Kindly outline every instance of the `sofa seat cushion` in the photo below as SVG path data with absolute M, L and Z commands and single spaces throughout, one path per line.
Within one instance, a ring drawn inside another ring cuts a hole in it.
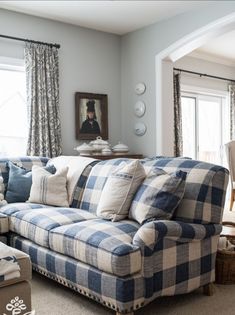
M 10 216 L 17 212 L 22 211 L 26 211 L 34 209 L 44 208 L 48 208 L 50 206 L 34 203 L 27 203 L 23 202 L 21 203 L 11 203 L 4 206 L 0 207 L 0 213 L 4 214 L 8 216 Z
M 10 218 L 10 230 L 24 237 L 29 239 L 42 246 L 47 247 L 49 246 L 49 231 L 54 228 L 68 224 L 74 223 L 95 218 L 95 216 L 86 211 L 81 210 L 77 209 L 67 208 L 62 208 L 48 207 L 50 208 L 45 208 L 30 210 L 26 210 L 17 212 L 13 214 Z
M 141 255 L 139 247 L 132 245 L 132 240 L 140 225 L 134 221 L 126 220 L 115 222 L 99 219 L 95 219 L 56 228 L 50 230 L 49 237 L 49 245 L 51 249 L 60 253 L 73 257 L 78 260 L 88 264 L 97 268 L 100 270 L 119 276 L 125 276 L 133 274 L 141 270 Z

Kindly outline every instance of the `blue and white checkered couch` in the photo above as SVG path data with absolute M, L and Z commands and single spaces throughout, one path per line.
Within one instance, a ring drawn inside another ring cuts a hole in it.
M 215 276 L 215 262 L 218 238 L 221 231 L 221 222 L 228 179 L 228 171 L 222 167 L 187 159 L 173 158 L 156 158 L 141 160 L 147 171 L 153 167 L 161 168 L 169 173 L 179 169 L 188 172 L 184 197 L 176 211 L 173 220 L 152 221 L 141 226 L 136 221 L 126 220 L 115 222 L 106 221 L 96 217 L 96 211 L 102 190 L 109 175 L 124 159 L 93 162 L 85 168 L 78 181 L 73 201 L 70 208 L 51 207 L 44 205 L 25 203 L 9 204 L 0 208 L 0 212 L 9 216 L 10 228 L 12 234 L 10 238 L 11 245 L 29 254 L 31 258 L 34 269 L 42 274 L 103 304 L 119 313 L 130 313 L 144 306 L 159 296 L 167 296 L 187 293 L 195 289 L 213 283 Z M 30 169 L 34 163 L 44 165 L 49 161 L 45 158 L 30 157 L 12 161 Z M 6 159 L 0 159 L 0 165 L 5 185 L 8 181 L 8 173 L 5 167 Z

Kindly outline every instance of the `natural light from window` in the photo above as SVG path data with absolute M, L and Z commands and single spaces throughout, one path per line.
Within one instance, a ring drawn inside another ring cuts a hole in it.
M 26 150 L 28 131 L 27 113 L 26 100 L 26 79 L 25 72 L 23 71 L 3 69 L 0 68 L 0 137 L 0 156 L 21 156 L 26 154 Z
M 181 104 L 182 102 L 182 122 L 183 144 L 183 155 L 186 156 L 203 161 L 221 165 L 226 165 L 226 159 L 224 147 L 224 144 L 229 141 L 229 108 L 226 96 L 214 95 L 209 95 L 197 93 L 191 93 L 182 93 Z

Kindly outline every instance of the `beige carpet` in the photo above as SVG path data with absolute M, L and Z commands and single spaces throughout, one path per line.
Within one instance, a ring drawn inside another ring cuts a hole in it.
M 204 296 L 200 289 L 190 294 L 172 297 L 166 297 L 157 299 L 153 302 L 145 307 L 135 312 L 135 315 L 192 315 L 230 315 L 235 314 L 235 305 L 234 301 L 235 297 L 235 285 L 215 285 L 215 293 L 212 297 Z M 38 274 L 34 273 L 32 284 L 32 291 L 33 307 L 36 311 L 36 315 L 114 315 L 114 312 L 91 300 L 82 296 L 63 286 Z
M 135 312 L 135 315 L 208 315 L 235 315 L 235 305 L 234 301 L 235 297 L 235 285 L 215 285 L 215 294 L 211 297 L 204 296 L 201 289 L 199 289 L 190 294 L 172 297 L 166 297 L 157 299 L 153 302 L 145 307 Z M 32 287 L 32 293 L 33 307 L 36 311 L 36 315 L 113 315 L 116 313 L 95 302 L 61 285 L 34 272 L 33 276 Z M 226 210 L 224 213 L 223 220 L 235 222 L 235 211 L 230 211 Z

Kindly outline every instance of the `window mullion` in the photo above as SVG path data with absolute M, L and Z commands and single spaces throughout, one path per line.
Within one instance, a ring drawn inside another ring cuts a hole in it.
M 198 114 L 199 109 L 198 105 L 199 99 L 198 95 L 196 95 L 195 100 L 195 159 L 198 159 L 199 157 L 199 131 L 198 133 L 199 129 L 199 118 L 198 120 L 199 112 Z

